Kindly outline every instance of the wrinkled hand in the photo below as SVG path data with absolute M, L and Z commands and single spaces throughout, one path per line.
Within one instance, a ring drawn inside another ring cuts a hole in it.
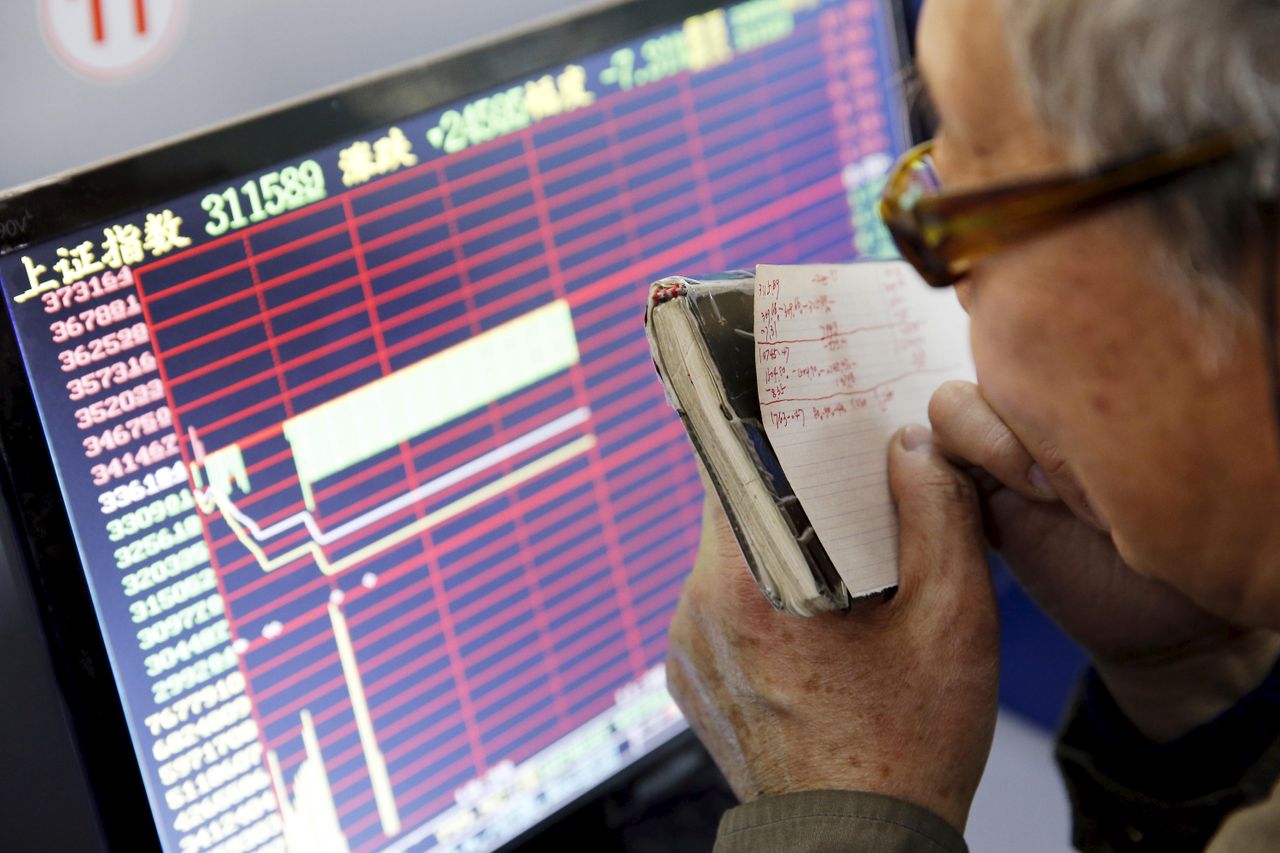
M 953 461 L 977 467 L 989 537 L 1029 595 L 1089 653 L 1103 681 L 1133 722 L 1153 740 L 1170 740 L 1217 716 L 1260 682 L 1280 653 L 1280 638 L 1268 631 L 1244 631 L 1207 613 L 1168 585 L 1136 574 L 1124 563 L 1056 449 L 1015 432 L 988 404 L 977 385 L 953 381 L 940 388 L 931 402 L 930 415 L 939 449 Z
M 944 460 L 931 445 L 929 431 L 918 426 L 896 437 L 889 452 L 890 481 L 900 516 L 900 587 L 891 600 L 858 602 L 850 613 L 799 618 L 771 609 L 752 578 L 715 495 L 708 496 L 700 555 L 685 588 L 671 630 L 667 676 L 671 692 L 741 800 L 794 791 L 825 789 L 863 790 L 895 796 L 930 809 L 962 830 L 989 751 L 996 715 L 998 668 L 998 625 L 973 481 Z

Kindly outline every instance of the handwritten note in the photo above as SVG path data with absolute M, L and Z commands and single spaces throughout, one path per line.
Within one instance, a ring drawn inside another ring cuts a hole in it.
M 759 266 L 756 272 L 755 323 L 757 381 L 766 432 L 816 532 L 853 596 L 873 594 L 897 583 L 897 522 L 888 487 L 887 448 L 893 433 L 908 422 L 927 423 L 927 404 L 934 390 L 946 380 L 974 378 L 968 343 L 968 320 L 951 291 L 930 290 L 904 262 L 814 266 Z

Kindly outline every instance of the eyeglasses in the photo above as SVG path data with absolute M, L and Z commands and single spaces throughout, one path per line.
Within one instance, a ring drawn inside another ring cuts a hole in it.
M 1256 140 L 1242 133 L 1225 132 L 1174 149 L 1141 156 L 1094 171 L 1063 175 L 969 192 L 948 193 L 943 191 L 934 167 L 932 140 L 906 152 L 892 169 L 879 210 L 901 254 L 932 287 L 950 287 L 965 277 L 979 260 L 1078 215 L 1162 185 L 1195 170 L 1224 161 L 1254 146 Z

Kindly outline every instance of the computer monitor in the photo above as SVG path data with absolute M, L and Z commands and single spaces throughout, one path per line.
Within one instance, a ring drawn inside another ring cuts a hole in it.
M 716 271 L 764 262 L 843 261 L 892 251 L 873 208 L 888 166 L 909 135 L 896 82 L 904 31 L 897 5 L 877 0 L 753 0 L 735 5 L 639 0 L 601 9 L 0 198 L 0 276 L 8 318 L 0 332 L 4 488 L 18 519 L 64 687 L 109 835 L 174 851 L 494 849 L 616 776 L 685 728 L 664 687 L 665 630 L 698 544 L 702 489 L 681 428 L 654 375 L 640 320 L 648 282 L 665 274 Z

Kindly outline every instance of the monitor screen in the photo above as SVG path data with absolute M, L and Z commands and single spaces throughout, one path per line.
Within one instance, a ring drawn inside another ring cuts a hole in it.
M 292 138 L 296 154 L 262 169 L 33 240 L 0 258 L 2 287 L 160 839 L 167 851 L 483 849 L 498 847 L 628 766 L 684 728 L 664 686 L 665 630 L 697 548 L 702 489 L 680 425 L 655 378 L 640 319 L 648 281 L 667 274 L 709 272 L 769 262 L 840 261 L 892 252 L 873 209 L 889 164 L 908 139 L 896 78 L 899 31 L 887 5 L 871 0 L 755 0 L 615 33 L 609 48 L 504 80 L 476 53 L 473 95 L 323 143 Z

